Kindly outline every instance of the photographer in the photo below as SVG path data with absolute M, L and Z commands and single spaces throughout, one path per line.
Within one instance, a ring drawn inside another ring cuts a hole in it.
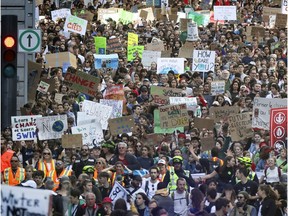
M 236 206 L 231 210 L 230 216 L 255 216 L 257 215 L 257 211 L 256 211 L 255 207 L 252 206 L 247 204 L 247 201 L 249 197 L 249 195 L 246 191 L 242 191 L 238 193 Z
M 140 193 L 141 192 L 145 194 L 145 191 L 141 188 L 142 182 L 142 177 L 139 175 L 133 175 L 130 187 L 126 189 L 129 194 L 128 199 L 131 198 L 132 198 L 133 202 L 134 202 L 136 198 L 136 194 Z

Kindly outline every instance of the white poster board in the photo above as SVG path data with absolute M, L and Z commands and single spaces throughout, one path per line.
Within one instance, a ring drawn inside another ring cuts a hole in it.
M 72 15 L 68 15 L 65 22 L 64 27 L 64 31 L 66 32 L 70 32 L 79 33 L 77 34 L 85 35 L 86 34 L 86 30 L 88 22 L 88 21 Z
M 174 71 L 175 74 L 183 74 L 184 72 L 184 58 L 158 58 L 157 61 L 157 74 L 167 74 L 170 70 Z
M 282 0 L 281 9 L 282 14 L 288 14 L 288 0 Z
M 215 51 L 207 50 L 193 50 L 193 56 L 192 71 L 203 72 L 213 71 L 214 73 L 215 67 Z
M 161 51 L 154 51 L 148 50 L 144 50 L 142 54 L 142 61 L 141 61 L 144 67 L 150 67 L 152 62 L 157 62 L 157 59 L 160 58 L 161 58 Z
M 65 18 L 70 15 L 71 15 L 71 10 L 68 8 L 62 8 L 62 9 L 51 11 L 52 20 L 55 22 L 59 19 L 61 18 Z
M 169 99 L 170 105 L 185 104 L 186 104 L 187 108 L 187 110 L 190 110 L 194 112 L 196 111 L 197 107 L 198 106 L 196 97 L 191 97 L 193 98 L 187 97 L 169 97 Z
M 199 38 L 198 32 L 198 28 L 197 23 L 193 23 L 189 22 L 187 24 L 187 37 L 186 41 L 197 41 Z
M 111 118 L 117 118 L 122 117 L 123 107 L 123 101 L 121 100 L 102 99 L 100 99 L 100 104 L 106 105 L 112 107 L 112 111 Z
M 222 81 L 212 81 L 211 84 L 211 95 L 214 96 L 218 95 L 219 94 L 223 94 L 225 91 L 225 82 L 224 80 Z
M 236 6 L 214 6 L 214 20 L 237 20 L 237 10 Z

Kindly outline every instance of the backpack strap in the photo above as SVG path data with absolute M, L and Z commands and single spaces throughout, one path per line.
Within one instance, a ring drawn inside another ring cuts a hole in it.
M 145 185 L 145 191 L 147 195 L 149 191 L 149 187 L 148 183 L 149 185 L 149 180 L 146 180 Z

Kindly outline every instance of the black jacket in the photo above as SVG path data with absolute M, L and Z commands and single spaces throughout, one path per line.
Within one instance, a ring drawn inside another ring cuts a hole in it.
M 76 159 L 74 164 L 73 165 L 72 169 L 74 172 L 77 178 L 78 178 L 78 177 L 82 172 L 83 167 L 87 165 L 89 165 L 94 166 L 96 162 L 96 160 L 94 158 L 90 157 L 86 160 L 85 161 L 80 158 L 78 158 Z
M 128 164 L 127 167 L 131 170 L 138 170 L 140 169 L 140 165 L 135 156 L 128 153 L 125 156 L 125 160 L 126 160 Z M 114 155 L 112 159 L 111 160 L 111 164 L 113 165 L 118 161 L 120 161 L 118 155 Z
M 261 215 L 264 216 L 270 216 L 275 215 L 277 209 L 276 204 L 274 199 L 267 197 L 261 202 L 260 209 L 261 208 Z M 261 207 L 262 206 L 262 209 Z

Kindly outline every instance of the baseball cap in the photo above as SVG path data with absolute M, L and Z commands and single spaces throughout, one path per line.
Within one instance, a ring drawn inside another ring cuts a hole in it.
M 160 159 L 158 162 L 158 164 L 162 164 L 166 165 L 166 161 L 164 159 Z
M 174 156 L 172 160 L 173 162 L 174 163 L 182 163 L 183 162 L 183 158 L 180 156 L 175 156 L 175 158 Z
M 112 203 L 112 199 L 109 197 L 105 197 L 102 202 L 102 204 L 107 203 Z
M 20 184 L 25 187 L 30 187 L 36 189 L 37 187 L 37 185 L 35 181 L 33 180 L 29 180 L 23 183 Z

